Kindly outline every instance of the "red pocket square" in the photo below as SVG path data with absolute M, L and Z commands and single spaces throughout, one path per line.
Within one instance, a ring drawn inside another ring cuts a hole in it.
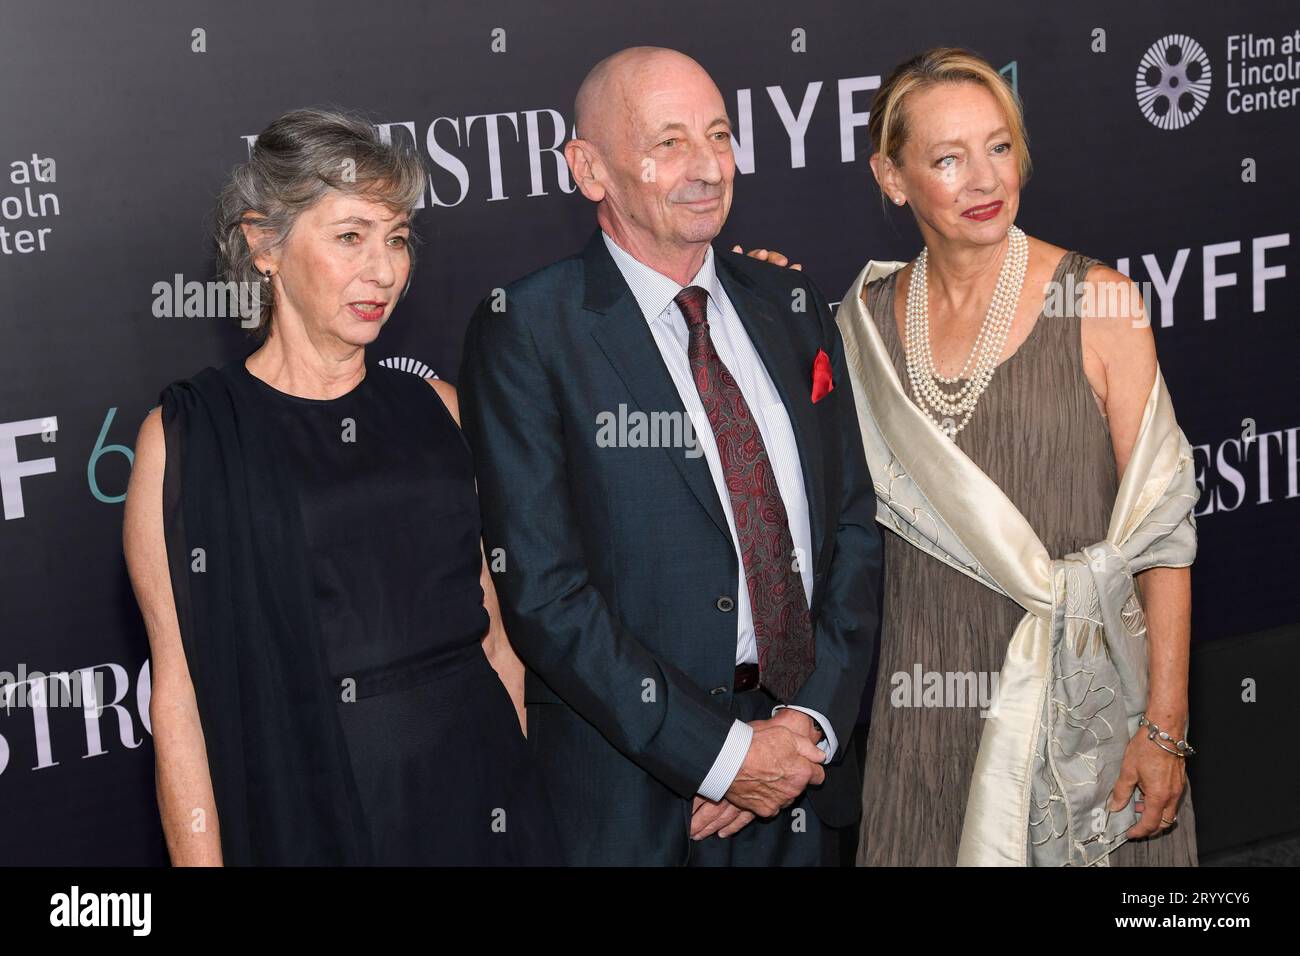
M 813 368 L 811 400 L 815 404 L 834 389 L 834 384 L 832 376 L 831 363 L 825 350 L 819 349 L 815 359 Z

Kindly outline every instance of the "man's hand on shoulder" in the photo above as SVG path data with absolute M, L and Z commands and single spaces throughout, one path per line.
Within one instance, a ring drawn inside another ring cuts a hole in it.
M 745 252 L 738 243 L 731 251 L 741 254 L 782 267 L 788 267 L 793 270 L 802 271 L 802 265 L 797 263 L 790 266 L 788 257 L 778 251 L 763 249 L 755 249 Z

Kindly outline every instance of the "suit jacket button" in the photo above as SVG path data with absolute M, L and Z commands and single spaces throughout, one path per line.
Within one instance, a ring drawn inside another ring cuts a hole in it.
M 735 606 L 734 600 L 728 596 L 720 596 L 715 603 L 718 610 L 725 613 L 733 610 Z

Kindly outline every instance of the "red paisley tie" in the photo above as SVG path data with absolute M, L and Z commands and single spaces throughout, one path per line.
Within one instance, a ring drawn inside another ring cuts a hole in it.
M 673 299 L 685 317 L 689 332 L 688 358 L 696 386 L 713 431 L 732 507 L 750 601 L 759 661 L 760 683 L 781 701 L 790 701 L 814 669 L 815 647 L 809 610 L 795 554 L 787 515 L 759 429 L 733 376 L 720 359 L 711 340 L 707 320 L 707 292 L 699 286 L 686 287 Z

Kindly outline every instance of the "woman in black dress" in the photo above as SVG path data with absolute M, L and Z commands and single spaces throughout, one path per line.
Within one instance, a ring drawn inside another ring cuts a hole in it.
M 306 109 L 284 115 L 260 134 L 248 163 L 236 168 L 217 205 L 217 238 L 227 278 L 257 287 L 256 330 L 262 343 L 248 358 L 170 385 L 141 428 L 126 508 L 124 538 L 130 573 L 150 636 L 158 799 L 172 860 L 178 864 L 548 864 L 562 862 L 550 810 L 522 733 L 522 666 L 504 637 L 482 551 L 471 455 L 459 431 L 454 387 L 367 362 L 364 354 L 407 286 L 411 267 L 410 217 L 424 184 L 418 157 L 381 142 L 366 121 L 344 114 Z

